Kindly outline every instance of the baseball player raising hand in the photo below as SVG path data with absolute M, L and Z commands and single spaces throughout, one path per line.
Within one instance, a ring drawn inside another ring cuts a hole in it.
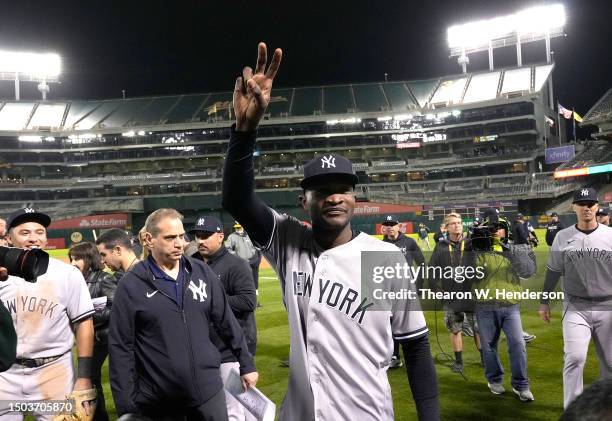
M 300 199 L 303 208 L 310 214 L 312 226 L 307 227 L 295 218 L 279 214 L 264 204 L 254 193 L 253 153 L 256 139 L 255 131 L 269 101 L 272 83 L 281 62 L 282 52 L 278 48 L 266 72 L 266 45 L 260 42 L 256 70 L 245 67 L 242 76 L 237 79 L 234 94 L 236 126 L 232 129 L 223 181 L 223 205 L 244 227 L 253 241 L 258 244 L 278 274 L 289 319 L 291 345 L 289 386 L 280 413 L 280 420 L 393 420 L 392 399 L 386 373 L 393 351 L 393 339 L 399 340 L 404 347 L 408 376 L 420 419 L 435 420 L 439 418 L 437 382 L 428 342 L 428 332 L 422 311 L 368 311 L 370 297 L 361 291 L 361 252 L 366 251 L 387 251 L 399 255 L 397 264 L 407 263 L 396 247 L 352 230 L 350 223 L 355 204 L 354 188 L 357 181 L 350 162 L 342 156 L 331 154 L 316 158 L 306 164 L 301 185 L 304 192 Z

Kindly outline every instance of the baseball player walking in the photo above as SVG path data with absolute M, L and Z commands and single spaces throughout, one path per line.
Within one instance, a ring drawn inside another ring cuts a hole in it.
M 17 347 L 17 357 L 14 364 L 6 371 L 0 374 L 0 419 L 11 421 L 24 419 L 22 413 L 9 412 L 8 402 L 28 400 L 64 400 L 71 391 L 92 390 L 91 374 L 94 334 L 92 318 L 94 309 L 85 280 L 78 269 L 57 259 L 50 258 L 47 272 L 32 283 L 11 275 L 0 287 L 0 298 L 11 314 L 18 338 Z M 27 249 L 42 248 L 47 245 L 46 228 L 51 222 L 49 216 L 26 207 L 11 214 L 7 222 L 10 242 L 14 246 Z M 78 360 L 78 369 L 76 383 L 71 352 L 74 342 L 73 328 L 75 329 Z M 53 415 L 34 411 L 37 420 L 51 420 Z
M 427 328 L 422 311 L 368 311 L 370 298 L 361 294 L 361 253 L 365 251 L 388 251 L 400 266 L 406 263 L 395 247 L 363 233 L 354 233 L 350 224 L 355 204 L 354 187 L 357 181 L 350 160 L 330 153 L 316 158 L 304 165 L 304 178 L 301 183 L 304 193 L 299 199 L 303 207 L 310 215 L 313 226 L 306 226 L 295 218 L 279 214 L 267 206 L 254 194 L 253 154 L 256 138 L 256 129 L 268 105 L 273 81 L 280 64 L 282 53 L 280 49 L 276 50 L 270 67 L 266 71 L 267 51 L 264 43 L 259 43 L 256 70 L 245 66 L 242 76 L 237 79 L 234 94 L 235 125 L 232 129 L 223 179 L 223 206 L 241 223 L 275 269 L 280 280 L 290 328 L 290 372 L 289 385 L 280 413 L 280 420 L 393 420 L 393 405 L 386 373 L 393 351 L 393 338 L 402 341 L 410 383 L 420 420 L 439 420 L 437 381 L 429 346 Z
M 563 286 L 565 294 L 564 316 L 562 320 L 564 343 L 564 366 L 563 373 L 564 409 L 583 391 L 583 372 L 590 340 L 593 339 L 600 365 L 601 377 L 612 377 L 612 228 L 598 223 L 595 215 L 598 208 L 597 192 L 592 187 L 575 190 L 573 200 L 573 209 L 576 214 L 578 223 L 560 231 L 555 238 L 550 250 L 544 287 L 545 292 L 553 291 L 560 277 L 564 276 Z M 548 300 L 542 300 L 539 312 L 540 317 L 546 322 L 550 322 L 550 309 Z

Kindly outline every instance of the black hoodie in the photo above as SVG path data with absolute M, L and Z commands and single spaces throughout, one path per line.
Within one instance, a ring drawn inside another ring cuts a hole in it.
M 140 262 L 121 279 L 116 292 L 110 322 L 109 346 L 111 387 L 118 415 L 138 411 L 138 406 L 143 405 L 186 408 L 200 406 L 221 390 L 223 386 L 219 373 L 220 353 L 209 338 L 209 323 L 214 324 L 230 346 L 239 363 L 241 375 L 255 371 L 252 358 L 248 351 L 243 333 L 231 310 L 223 289 L 213 271 L 202 262 L 185 257 L 182 266 L 185 286 L 181 305 L 165 293 L 161 283 L 167 281 L 156 279 L 146 262 Z

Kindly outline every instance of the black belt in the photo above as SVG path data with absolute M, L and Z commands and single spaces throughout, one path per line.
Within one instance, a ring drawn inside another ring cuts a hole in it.
M 597 302 L 595 303 L 602 302 L 612 300 L 612 295 L 608 296 L 594 297 L 582 297 L 569 294 L 567 294 L 569 297 L 570 304 L 573 300 L 591 302 Z
M 16 358 L 15 363 L 23 366 L 27 368 L 35 368 L 52 362 L 57 360 L 65 354 L 61 355 L 41 358 L 31 359 Z

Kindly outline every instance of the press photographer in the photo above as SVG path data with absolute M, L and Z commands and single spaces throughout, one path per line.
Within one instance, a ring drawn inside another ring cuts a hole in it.
M 512 377 L 512 389 L 522 402 L 534 401 L 527 374 L 526 344 L 524 339 L 518 300 L 504 298 L 498 300 L 496 291 L 521 291 L 521 278 L 528 278 L 536 272 L 535 256 L 529 244 L 510 244 L 510 225 L 506 218 L 500 216 L 497 210 L 490 209 L 485 212 L 482 224 L 475 228 L 472 243 L 476 258 L 477 265 L 485 268 L 485 278 L 474 283 L 474 289 L 489 292 L 483 296 L 477 294 L 476 315 L 481 337 L 481 342 L 485 366 L 485 374 L 489 388 L 494 395 L 505 393 L 503 382 L 503 370 L 497 352 L 498 341 L 502 330 L 506 334 Z

